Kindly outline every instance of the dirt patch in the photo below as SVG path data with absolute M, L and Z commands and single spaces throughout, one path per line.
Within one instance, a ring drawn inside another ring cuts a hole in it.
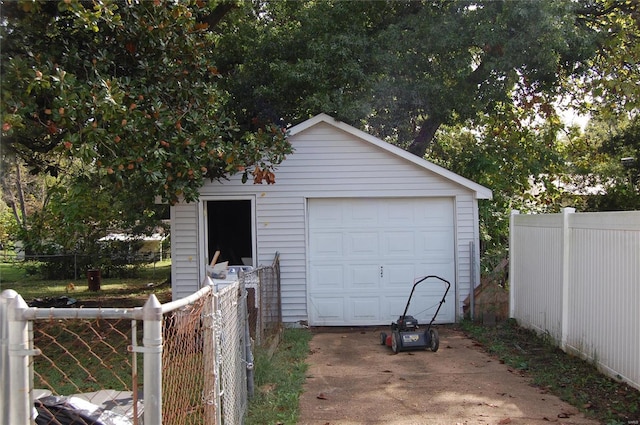
M 300 402 L 300 425 L 413 424 L 597 424 L 598 422 L 587 419 L 574 408 L 547 392 L 531 385 L 529 380 L 517 371 L 488 356 L 470 339 L 454 328 L 440 327 L 440 348 L 438 352 L 422 351 L 402 352 L 396 355 L 388 347 L 380 345 L 380 331 L 388 328 L 315 329 L 307 362 L 310 366 Z

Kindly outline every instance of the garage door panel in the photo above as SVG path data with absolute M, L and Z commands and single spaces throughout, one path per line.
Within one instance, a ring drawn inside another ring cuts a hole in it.
M 383 300 L 383 305 L 381 309 L 382 324 L 389 324 L 393 321 L 397 321 L 398 317 L 402 314 L 406 305 L 407 300 L 408 296 L 408 291 L 407 294 L 402 296 L 400 294 L 394 295 L 390 295 Z
M 384 232 L 383 237 L 383 254 L 385 255 L 411 259 L 416 257 L 416 242 L 415 233 L 410 231 L 398 231 L 394 232 Z
M 416 275 L 415 266 L 412 264 L 400 264 L 396 265 L 385 265 L 382 281 L 385 289 L 396 291 L 406 291 L 406 295 L 408 296 L 410 289 L 413 284 L 414 279 Z
M 413 297 L 411 304 L 407 314 L 412 316 L 418 320 L 419 324 L 428 324 L 432 319 L 438 308 L 439 302 L 442 298 L 442 293 L 437 300 L 432 297 Z M 434 323 L 440 323 L 447 322 L 449 321 L 444 319 L 450 317 L 452 312 L 449 305 L 453 303 L 445 302 L 442 306 Z
M 312 272 L 312 280 L 315 284 L 316 291 L 323 292 L 340 290 L 344 290 L 345 278 L 344 266 L 340 264 L 332 264 L 330 265 L 319 265 L 315 267 Z
M 380 301 L 378 296 L 363 297 L 361 296 L 355 296 L 348 299 L 349 307 L 349 317 L 351 323 L 366 324 L 372 321 L 378 320 L 379 310 L 379 305 Z
M 434 227 L 447 226 L 452 224 L 453 210 L 453 204 L 449 198 L 431 198 L 420 204 L 414 204 L 416 211 L 416 215 L 421 223 L 428 227 Z
M 433 275 L 441 277 L 449 281 L 453 287 L 454 281 L 453 277 L 454 275 L 454 262 L 445 262 L 439 263 L 435 262 L 431 262 L 426 264 L 416 267 L 416 276 L 419 277 L 429 276 Z
M 416 233 L 416 249 L 417 255 L 429 258 L 434 255 L 443 256 L 450 258 L 454 248 L 453 240 L 450 239 L 453 232 L 453 229 L 439 229 L 435 230 L 423 230 Z
M 328 200 L 320 200 L 314 200 L 313 209 L 309 209 L 309 214 L 310 222 L 313 222 L 315 229 L 325 229 L 327 228 L 332 229 L 342 227 L 343 219 L 342 209 L 335 207 L 335 202 Z
M 379 237 L 378 232 L 368 231 L 370 232 L 349 232 L 345 234 L 346 243 L 345 252 L 345 258 L 358 258 L 362 257 L 371 258 L 376 258 L 379 254 Z
M 315 297 L 310 306 L 311 312 L 310 316 L 315 318 L 316 322 L 325 325 L 337 325 L 343 322 L 345 318 L 344 299 L 342 296 L 326 297 Z
M 379 274 L 376 267 L 371 265 L 353 265 L 347 269 L 347 273 L 349 276 L 346 286 L 347 290 L 353 289 L 359 291 L 378 290 Z
M 314 237 L 314 243 L 311 249 L 310 255 L 314 258 L 319 260 L 331 258 L 341 258 L 344 256 L 343 243 L 344 233 L 336 232 L 328 232 L 317 232 Z
M 407 223 L 415 223 L 417 220 L 416 210 L 413 202 L 408 200 L 397 200 L 395 201 L 391 201 L 382 208 L 383 221 L 386 225 L 391 227 L 396 226 L 403 226 Z
M 428 324 L 432 319 L 437 309 L 437 305 L 434 306 L 433 299 L 426 300 L 412 299 L 411 305 L 407 314 L 412 316 L 417 319 L 420 325 Z M 403 298 L 399 297 L 390 297 L 385 299 L 381 312 L 382 320 L 380 324 L 389 324 L 398 320 L 399 316 L 404 312 L 408 296 Z M 449 319 L 453 312 L 448 303 L 444 303 L 434 323 L 450 323 Z M 425 304 L 424 301 L 431 301 L 429 304 Z
M 379 222 L 379 211 L 371 201 L 367 199 L 362 199 L 342 206 L 345 213 L 343 226 L 349 228 L 366 228 L 375 227 Z

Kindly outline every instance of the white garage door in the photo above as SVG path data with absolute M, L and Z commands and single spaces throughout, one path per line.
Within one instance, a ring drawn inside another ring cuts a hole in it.
M 436 323 L 450 323 L 455 321 L 455 307 L 454 210 L 452 198 L 372 198 L 356 199 L 309 199 L 309 216 L 310 278 L 308 290 L 308 311 L 310 324 L 316 326 L 372 325 L 389 324 L 403 313 L 414 281 L 426 275 L 437 275 L 452 283 L 447 299 L 437 316 Z M 445 291 L 445 284 L 436 279 L 428 279 L 416 288 L 408 313 L 423 323 L 431 320 Z

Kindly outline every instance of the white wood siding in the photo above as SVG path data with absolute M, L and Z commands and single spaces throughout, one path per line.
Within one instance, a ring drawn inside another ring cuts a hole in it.
M 455 203 L 455 218 L 454 223 L 455 227 L 456 249 L 456 285 L 450 289 L 456 292 L 456 311 L 461 314 L 464 301 L 469 294 L 471 289 L 472 280 L 472 273 L 476 273 L 475 282 L 479 282 L 479 268 L 477 265 L 476 270 L 472 270 L 472 263 L 479 264 L 479 228 L 477 208 L 477 202 L 469 193 L 456 196 Z M 472 261 L 471 254 L 470 243 L 474 244 L 475 259 Z
M 197 204 L 192 203 L 190 204 L 181 204 L 171 207 L 171 245 L 172 267 L 172 295 L 173 299 L 177 299 L 187 296 L 199 289 L 201 280 L 199 274 L 198 261 L 199 257 L 198 242 L 198 223 Z
M 283 318 L 286 323 L 307 320 L 306 292 L 307 266 L 307 198 L 392 197 L 450 197 L 455 199 L 456 253 L 458 268 L 456 275 L 458 314 L 461 310 L 462 301 L 470 291 L 469 241 L 478 241 L 477 206 L 473 191 L 348 133 L 326 123 L 322 122 L 289 138 L 295 150 L 276 171 L 276 185 L 241 184 L 240 176 L 233 176 L 229 181 L 208 183 L 201 190 L 200 202 L 245 194 L 256 194 L 257 264 L 270 264 L 276 252 L 280 252 L 281 265 Z M 192 242 L 191 255 L 199 244 L 192 239 L 197 223 L 194 207 L 176 206 L 174 225 L 181 232 L 189 228 L 190 238 L 183 236 L 177 241 L 182 248 Z M 186 282 L 187 270 L 199 267 L 187 261 L 188 254 L 174 252 L 175 270 L 174 287 L 179 287 L 178 293 L 190 292 L 182 285 L 194 286 Z M 189 276 L 199 273 L 193 270 Z

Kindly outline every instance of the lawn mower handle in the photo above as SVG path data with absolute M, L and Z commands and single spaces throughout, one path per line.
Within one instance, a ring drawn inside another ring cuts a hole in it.
M 403 314 L 401 317 L 404 318 L 406 315 L 414 292 L 417 285 L 426 280 L 430 278 L 434 278 L 438 279 L 443 282 L 447 285 L 445 292 L 439 304 L 437 309 L 430 322 L 428 328 L 430 328 L 438 313 L 442 306 L 445 301 L 446 296 L 450 288 L 450 282 L 438 276 L 434 275 L 429 275 L 422 278 L 415 282 L 413 286 L 408 300 Z

